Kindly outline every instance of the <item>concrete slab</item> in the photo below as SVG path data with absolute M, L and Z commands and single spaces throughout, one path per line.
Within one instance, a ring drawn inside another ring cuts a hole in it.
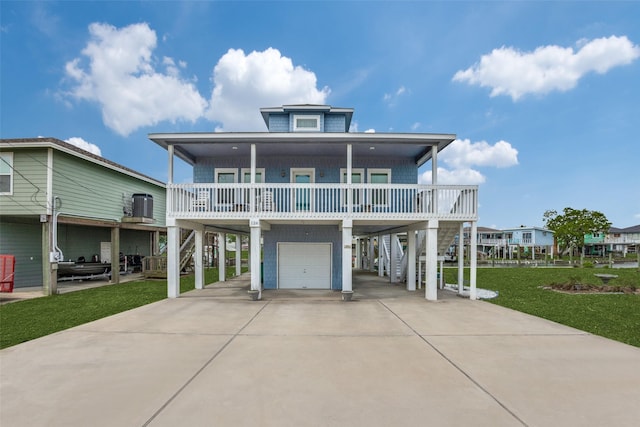
M 594 426 L 638 426 L 640 418 L 640 349 L 593 335 L 550 335 L 479 336 L 457 337 L 448 336 L 428 337 L 428 341 L 448 359 L 529 425 Z
M 200 425 L 245 426 L 343 426 L 356 425 L 369 426 L 436 425 L 466 425 L 511 426 L 519 424 L 492 399 L 415 336 L 372 337 L 316 336 L 244 336 L 240 335 L 190 385 L 188 390 L 178 395 L 150 425 L 155 426 Z M 464 409 L 455 404 L 459 396 L 465 396 Z
M 242 281 L 192 291 L 177 299 L 165 300 L 0 351 L 0 426 L 223 425 L 380 425 L 490 425 L 635 426 L 640 418 L 640 349 L 487 303 L 440 294 L 440 302 L 425 302 L 423 293 L 408 292 L 373 278 L 355 290 L 356 302 L 341 302 L 339 293 L 263 292 L 264 301 L 250 301 Z

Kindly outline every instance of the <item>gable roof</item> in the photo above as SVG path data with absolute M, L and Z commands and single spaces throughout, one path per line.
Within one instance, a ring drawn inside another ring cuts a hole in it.
M 82 149 L 74 145 L 58 139 L 50 137 L 38 137 L 36 138 L 8 139 L 0 139 L 0 149 L 6 150 L 6 147 L 15 148 L 52 148 L 79 158 L 133 177 L 161 187 L 166 188 L 165 183 L 131 169 L 102 157 Z

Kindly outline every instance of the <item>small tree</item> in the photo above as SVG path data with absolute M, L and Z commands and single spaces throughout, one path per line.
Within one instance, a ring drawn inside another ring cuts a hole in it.
M 563 209 L 563 214 L 559 214 L 554 210 L 547 210 L 543 215 L 543 220 L 547 228 L 554 232 L 559 245 L 562 249 L 567 248 L 573 253 L 573 249 L 580 248 L 584 249 L 584 239 L 585 235 L 601 232 L 606 232 L 610 229 L 611 224 L 603 213 L 596 211 L 590 211 L 586 209 L 578 210 L 567 207 Z

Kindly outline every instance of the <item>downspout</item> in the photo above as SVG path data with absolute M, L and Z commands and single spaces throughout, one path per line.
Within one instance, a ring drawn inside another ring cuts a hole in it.
M 64 260 L 64 256 L 62 250 L 58 246 L 57 234 L 58 216 L 62 213 L 56 209 L 56 202 L 60 202 L 61 207 L 61 199 L 58 197 L 54 197 L 52 205 L 53 212 L 52 219 L 52 224 L 53 250 L 50 255 L 50 262 L 58 262 Z

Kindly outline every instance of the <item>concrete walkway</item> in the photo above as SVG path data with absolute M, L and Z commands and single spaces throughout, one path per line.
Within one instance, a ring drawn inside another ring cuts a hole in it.
M 496 426 L 636 426 L 640 417 L 640 349 L 480 301 L 472 301 L 441 292 L 439 302 L 425 302 L 423 292 L 410 293 L 368 275 L 357 275 L 353 302 L 341 302 L 339 292 L 309 291 L 265 291 L 263 301 L 248 301 L 246 277 L 194 291 L 172 300 L 165 300 L 0 351 L 0 426 L 374 426 L 443 425 Z

